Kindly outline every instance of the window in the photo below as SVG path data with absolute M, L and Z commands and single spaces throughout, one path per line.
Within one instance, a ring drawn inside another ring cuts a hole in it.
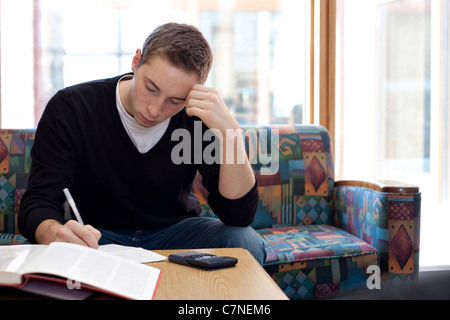
M 378 126 L 379 150 L 377 165 L 378 176 L 384 177 L 406 172 L 430 173 L 430 108 L 431 98 L 430 94 L 431 70 L 431 20 L 430 0 L 425 1 L 407 0 L 401 0 L 379 5 L 376 12 L 378 20 L 377 41 L 378 52 L 375 59 L 377 67 L 376 76 L 377 85 L 376 94 L 376 105 Z
M 444 201 L 448 203 L 450 202 L 450 132 L 450 5 L 449 1 L 444 1 L 443 6 L 444 17 L 443 20 L 443 31 L 442 44 L 443 52 L 442 56 L 443 66 L 442 83 L 443 91 L 442 89 L 443 98 L 442 102 L 443 108 L 443 112 L 442 119 L 444 120 L 443 125 L 444 130 L 442 138 L 443 138 L 443 150 L 442 155 L 443 167 L 442 165 L 444 179 L 443 192 Z
M 421 266 L 450 264 L 450 255 L 439 250 L 446 227 L 450 221 L 449 206 L 450 201 L 449 156 L 449 135 L 450 131 L 449 104 L 449 1 L 421 0 L 364 0 L 338 0 L 337 13 L 336 94 L 336 179 L 395 180 L 418 185 L 422 193 L 421 218 Z
M 309 100 L 309 48 L 310 2 L 294 0 L 239 1 L 229 0 L 177 0 L 167 1 L 145 0 L 64 0 L 1 0 L 1 127 L 28 128 L 35 126 L 47 102 L 56 91 L 66 86 L 85 81 L 109 77 L 131 71 L 131 60 L 137 48 L 141 48 L 146 37 L 156 26 L 171 21 L 196 25 L 202 31 L 212 47 L 215 60 L 207 85 L 216 87 L 240 123 L 302 123 L 308 118 L 306 105 Z

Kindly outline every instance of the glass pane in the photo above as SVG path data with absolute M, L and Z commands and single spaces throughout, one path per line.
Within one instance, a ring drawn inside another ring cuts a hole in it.
M 299 19 L 290 15 L 288 11 L 261 12 L 253 11 L 220 12 L 215 11 L 206 11 L 200 13 L 201 29 L 209 40 L 214 52 L 215 62 L 209 81 L 210 85 L 220 88 L 220 92 L 240 123 L 286 123 L 291 116 L 299 123 L 303 122 L 303 108 L 305 101 L 307 86 L 306 78 L 305 19 Z M 306 17 L 305 5 L 296 7 L 301 16 Z M 301 30 L 293 42 L 293 30 Z
M 141 48 L 145 39 L 154 28 L 169 21 L 196 25 L 204 34 L 212 46 L 215 60 L 212 71 L 206 85 L 217 88 L 240 123 L 272 123 L 305 122 L 305 112 L 309 89 L 309 1 L 287 0 L 260 1 L 144 0 L 26 0 L 15 6 L 16 0 L 2 0 L 2 17 L 20 17 L 25 7 L 35 20 L 29 17 L 23 19 L 30 27 L 26 29 L 27 37 L 22 37 L 21 47 L 29 50 L 17 50 L 17 46 L 2 46 L 2 52 L 19 61 L 35 61 L 35 66 L 22 71 L 20 77 L 29 79 L 34 91 L 29 91 L 30 101 L 28 111 L 21 114 L 14 123 L 14 127 L 20 127 L 20 123 L 36 123 L 47 102 L 55 92 L 65 86 L 79 82 L 114 76 L 131 70 L 131 60 L 137 48 Z M 14 105 L 14 101 L 2 99 L 3 126 L 10 126 Z M 14 37 L 15 29 L 1 27 L 1 38 Z M 2 79 L 12 78 L 12 72 L 6 67 L 2 73 Z M 11 58 L 5 59 L 1 63 L 15 65 Z M 29 51 L 31 58 L 25 55 Z M 33 109 L 37 109 L 36 116 Z
M 371 180 L 376 179 L 377 157 L 377 138 L 376 133 L 377 129 L 376 88 L 376 54 L 378 50 L 376 46 L 376 0 L 363 1 L 359 0 L 340 0 L 337 10 L 336 73 L 336 133 L 335 152 L 336 180 L 344 179 Z
M 431 72 L 431 22 L 430 0 L 406 0 L 390 1 L 368 0 L 340 0 L 338 12 L 337 38 L 336 119 L 337 136 L 336 147 L 336 173 L 338 178 L 366 180 L 383 179 L 399 180 L 419 184 L 423 181 L 417 179 L 430 172 L 430 112 L 431 90 L 430 86 Z
M 1 98 L 1 109 L 8 111 L 1 114 L 2 128 L 9 128 L 34 127 L 34 104 L 33 53 L 32 47 L 33 41 L 33 19 L 32 0 L 17 1 L 11 0 L 1 0 L 0 19 L 0 52 L 1 56 L 0 60 L 1 64 L 0 68 L 1 74 L 0 80 Z M 20 97 L 20 104 L 17 98 Z
M 450 264 L 450 254 L 439 249 L 450 216 L 448 208 L 450 197 L 450 108 L 449 101 L 450 87 L 449 80 L 450 70 L 449 1 L 417 0 L 397 0 L 393 1 L 377 0 L 338 0 L 337 26 L 336 85 L 336 179 L 377 180 L 395 180 L 419 186 L 422 195 L 420 228 L 420 266 Z M 447 200 L 447 206 L 443 203 L 442 199 Z
M 63 87 L 69 86 L 86 81 L 86 74 L 79 70 L 89 70 L 89 75 L 94 79 L 101 79 L 108 75 L 113 76 L 117 75 L 117 71 L 119 68 L 119 60 L 114 55 L 97 55 L 93 56 L 79 55 L 66 55 L 63 61 L 64 68 L 63 69 L 64 79 Z
M 378 112 L 380 147 L 378 176 L 385 177 L 402 172 L 430 172 L 430 100 L 431 62 L 431 21 L 430 0 L 401 0 L 379 5 L 377 13 L 379 21 L 377 35 L 378 43 L 377 68 L 377 106 Z
M 61 25 L 62 29 L 60 32 L 62 40 L 62 45 L 67 55 L 88 54 L 103 54 L 107 53 L 112 54 L 116 53 L 118 49 L 120 37 L 118 37 L 120 19 L 119 15 L 120 11 L 115 9 L 101 8 L 94 8 L 90 9 L 82 8 L 70 8 L 70 10 L 64 10 L 61 14 Z M 58 13 L 54 13 L 54 19 L 58 19 Z M 80 21 L 82 16 L 83 22 Z
M 450 5 L 449 1 L 444 1 L 444 19 L 443 23 L 444 27 L 443 46 L 444 50 L 443 55 L 443 64 L 444 62 L 443 71 L 443 100 L 444 119 L 443 152 L 443 175 L 444 179 L 443 186 L 444 201 L 450 202 Z

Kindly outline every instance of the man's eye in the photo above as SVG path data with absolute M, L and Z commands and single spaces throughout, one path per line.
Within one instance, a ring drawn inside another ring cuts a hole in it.
M 157 93 L 157 90 L 151 88 L 147 86 L 146 85 L 147 90 L 153 93 Z

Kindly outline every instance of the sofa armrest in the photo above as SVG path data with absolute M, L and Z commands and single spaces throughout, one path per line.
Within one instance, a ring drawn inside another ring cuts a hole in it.
M 343 186 L 349 186 L 360 187 L 375 190 L 373 191 L 392 193 L 402 193 L 400 194 L 409 193 L 419 193 L 419 187 L 414 185 L 408 184 L 402 182 L 389 180 L 381 180 L 373 182 L 353 180 L 343 180 L 339 181 L 336 181 L 335 184 L 336 187 Z
M 335 207 L 334 224 L 359 237 L 373 246 L 379 251 L 383 285 L 391 283 L 404 282 L 411 278 L 415 280 L 418 279 L 419 263 L 420 212 L 421 195 L 417 186 L 391 181 L 368 182 L 360 181 L 336 181 L 335 186 Z

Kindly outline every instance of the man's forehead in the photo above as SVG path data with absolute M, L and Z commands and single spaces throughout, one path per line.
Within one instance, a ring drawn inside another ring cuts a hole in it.
M 152 59 L 153 60 L 141 65 L 141 70 L 143 78 L 147 85 L 151 85 L 155 89 L 163 93 L 167 96 L 179 100 L 185 100 L 189 92 L 193 85 L 200 83 L 197 75 L 193 73 L 188 73 L 172 65 L 173 64 L 168 65 L 169 61 L 159 61 Z

